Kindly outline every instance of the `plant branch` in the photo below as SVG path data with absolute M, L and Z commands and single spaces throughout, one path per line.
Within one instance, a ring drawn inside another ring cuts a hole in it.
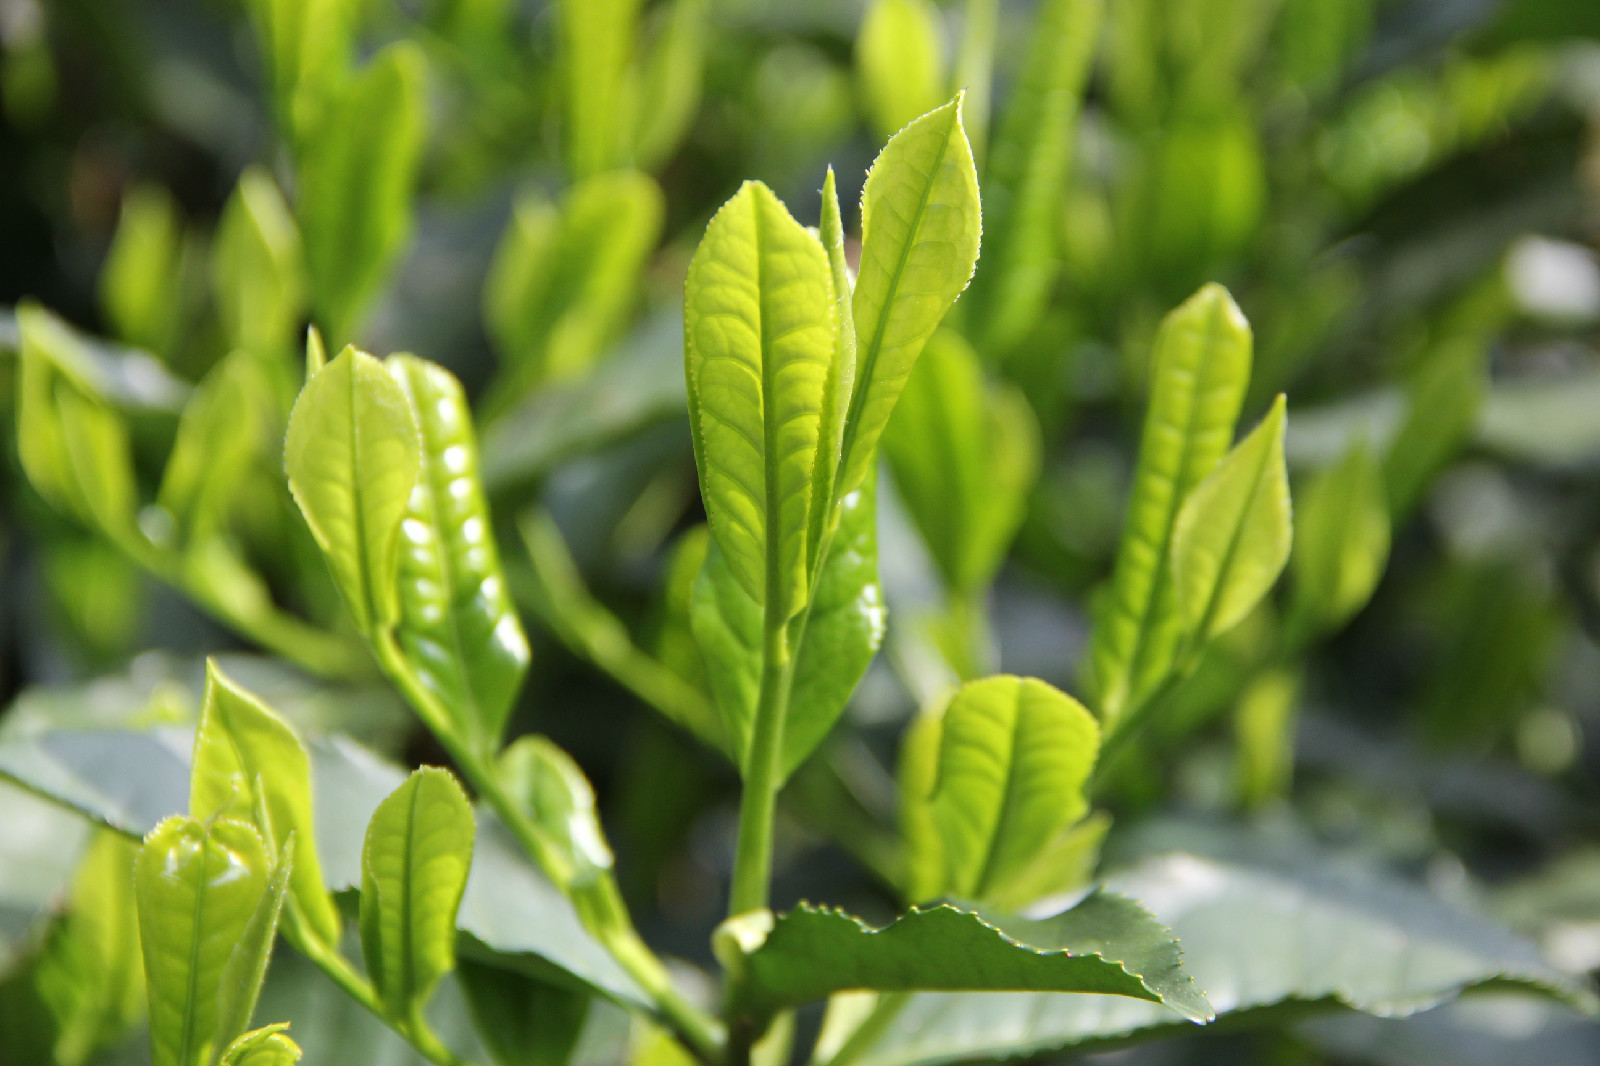
M 762 908 L 768 905 L 776 799 L 781 777 L 782 743 L 793 671 L 785 624 L 774 620 L 769 610 L 764 638 L 761 681 L 750 748 L 745 761 L 736 856 L 729 905 L 730 916 Z

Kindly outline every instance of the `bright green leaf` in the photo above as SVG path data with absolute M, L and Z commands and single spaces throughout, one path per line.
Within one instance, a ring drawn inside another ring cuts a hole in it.
M 1284 455 L 1285 399 L 1280 395 L 1262 422 L 1186 497 L 1172 532 L 1171 565 L 1180 607 L 1190 638 L 1202 644 L 1238 624 L 1272 587 L 1288 560 L 1292 543 L 1291 505 Z
M 459 784 L 447 770 L 426 767 L 416 771 L 376 809 L 368 828 L 362 854 L 360 929 L 367 970 L 385 1008 L 393 1018 L 407 1018 L 424 1004 L 441 978 L 455 966 L 456 913 L 461 903 L 472 856 L 475 826 L 473 812 Z
M 1247 806 L 1255 807 L 1286 797 L 1294 765 L 1295 710 L 1301 681 L 1295 672 L 1285 669 L 1270 669 L 1255 677 L 1239 696 L 1234 712 L 1237 766 L 1235 780 L 1240 800 Z
M 1291 559 L 1294 582 L 1293 611 L 1319 630 L 1340 625 L 1367 603 L 1384 572 L 1390 545 L 1390 519 L 1382 469 L 1360 442 L 1337 463 L 1323 472 L 1305 490 L 1296 514 L 1294 547 Z
M 220 1066 L 292 1066 L 301 1059 L 301 1049 L 286 1035 L 288 1024 L 278 1023 L 243 1034 L 228 1047 L 221 1058 Z
M 1169 675 L 1185 628 L 1169 563 L 1171 535 L 1184 499 L 1227 453 L 1250 374 L 1251 336 L 1248 324 L 1224 288 L 1209 284 L 1165 318 L 1155 340 L 1150 397 L 1123 535 L 1110 588 L 1096 622 L 1090 653 L 1090 667 L 1102 722 L 1108 726 L 1147 700 Z
M 410 233 L 412 210 L 411 198 L 426 126 L 425 59 L 416 42 L 402 41 L 384 48 L 330 100 L 303 149 L 298 204 L 313 305 L 318 323 L 336 343 L 350 340 L 368 304 L 383 283 Z
M 508 747 L 500 758 L 498 773 L 506 788 L 532 820 L 549 846 L 541 860 L 540 865 L 565 892 L 581 888 L 609 874 L 614 860 L 601 830 L 591 786 L 572 758 L 544 736 L 524 736 Z
M 928 0 L 875 0 L 867 10 L 855 43 L 855 61 L 865 110 L 877 135 L 886 139 L 919 116 L 936 108 L 943 97 L 945 84 L 942 33 L 938 8 Z
M 918 902 L 945 896 L 987 900 L 1008 892 L 1012 882 L 1089 810 L 1084 790 L 1099 750 L 1099 730 L 1092 715 L 1071 697 L 1037 679 L 1000 676 L 964 684 L 932 725 L 921 725 L 917 761 L 905 763 L 910 777 L 903 785 L 908 843 L 913 851 L 937 854 L 935 861 L 916 854 L 909 860 L 920 879 L 938 878 L 909 885 L 909 896 Z
M 766 186 L 748 181 L 712 220 L 691 263 L 685 288 L 685 362 L 695 453 L 711 532 L 733 575 L 746 594 L 760 604 L 769 624 L 782 624 L 803 607 L 808 593 L 807 538 L 812 507 L 826 504 L 812 499 L 812 479 L 827 379 L 834 355 L 836 325 L 833 288 L 827 256 L 819 240 L 798 224 Z
M 482 751 L 495 750 L 529 661 L 528 644 L 505 587 L 490 519 L 478 473 L 477 448 L 470 409 L 458 381 L 444 368 L 412 356 L 394 356 L 386 364 L 409 402 L 420 434 L 421 472 L 412 490 L 400 528 L 399 582 L 401 611 L 396 639 L 420 682 L 450 710 L 458 730 Z
M 1031 408 L 1018 393 L 989 388 L 976 353 L 957 335 L 946 330 L 935 334 L 908 380 L 882 444 L 901 499 L 916 524 L 949 590 L 966 596 L 981 592 L 994 576 L 1023 517 L 1039 462 L 1039 430 Z
M 633 152 L 635 164 L 649 170 L 668 160 L 690 127 L 701 99 L 704 66 L 709 36 L 709 0 L 675 0 L 658 6 L 651 19 L 650 43 L 640 63 L 638 107 Z
M 519 198 L 497 250 L 484 287 L 483 318 L 507 368 L 491 397 L 490 409 L 497 414 L 541 384 L 571 378 L 588 370 L 622 326 L 637 295 L 641 271 L 659 239 L 664 217 L 664 197 L 650 177 L 631 170 L 591 177 L 571 188 L 556 205 L 536 194 Z
M 853 280 L 846 261 L 843 224 L 837 196 L 835 176 L 830 165 L 824 179 L 819 235 L 827 254 L 834 295 L 836 320 L 835 341 L 836 349 L 825 380 L 818 435 L 818 458 L 814 465 L 812 499 L 819 502 L 812 509 L 808 539 L 808 566 L 813 568 L 838 519 L 838 508 L 826 506 L 834 499 L 834 487 L 839 474 L 844 425 L 855 384 L 857 350 L 851 303 Z
M 225 336 L 232 347 L 263 356 L 278 356 L 289 348 L 302 318 L 305 296 L 305 269 L 300 235 L 289 207 L 268 172 L 258 167 L 246 168 L 220 219 L 211 255 L 212 293 Z
M 398 619 L 397 546 L 400 525 L 420 471 L 420 448 L 415 421 L 404 391 L 375 358 L 348 347 L 306 384 L 290 415 L 285 445 L 285 468 L 291 490 L 324 555 L 359 629 L 366 634 Z
M 176 523 L 176 545 L 187 545 L 206 541 L 223 530 L 234 501 L 265 444 L 271 412 L 265 401 L 270 389 L 257 358 L 241 350 L 219 362 L 195 390 L 183 412 L 156 501 Z
M 852 305 L 857 337 L 857 380 L 844 430 L 843 469 L 835 492 L 842 496 L 859 487 L 874 459 L 877 442 L 922 348 L 971 278 L 978 255 L 981 219 L 976 170 L 961 122 L 960 97 L 907 125 L 890 140 L 870 169 L 862 197 L 863 236 L 860 268 Z
M 342 921 L 323 883 L 314 830 L 310 764 L 306 749 L 291 726 L 260 700 L 234 683 L 213 661 L 208 661 L 206 685 L 190 768 L 190 813 L 198 817 L 224 816 L 255 823 L 269 851 L 281 850 L 292 834 L 296 842 L 296 859 L 291 880 L 291 906 L 307 932 L 326 945 L 338 945 Z
M 183 225 L 176 202 L 165 188 L 141 184 L 130 189 L 123 199 L 118 225 L 100 280 L 101 304 L 119 340 L 165 355 L 176 338 L 182 308 L 180 267 L 183 255 Z
M 209 1066 L 246 1025 L 265 969 L 288 875 L 287 863 L 272 864 L 258 831 L 243 822 L 174 816 L 160 823 L 149 833 L 134 865 L 137 906 L 150 1006 L 151 1046 L 155 1066 Z
M 837 992 L 856 989 L 897 992 L 938 989 L 976 991 L 1028 990 L 1111 994 L 1163 1004 L 1183 1018 L 1198 1022 L 1212 1017 L 1206 999 L 1180 967 L 1178 947 L 1171 934 L 1136 903 L 1117 895 L 1097 891 L 1070 909 L 1043 920 L 1016 919 L 946 904 L 912 910 L 878 930 L 839 910 L 803 905 L 777 919 L 770 933 L 746 949 L 736 968 L 742 977 L 732 1000 L 737 1010 L 759 1019 L 778 1009 L 819 1000 Z
M 829 733 L 882 641 L 886 624 L 886 611 L 877 577 L 876 478 L 871 478 L 841 502 L 839 524 L 822 569 L 801 644 L 792 651 L 796 657 L 782 744 L 780 779 L 791 774 Z M 750 749 L 760 682 L 763 621 L 760 605 L 744 591 L 717 545 L 712 544 L 692 592 L 690 621 L 731 750 L 740 766 Z
M 359 0 L 250 0 L 248 7 L 258 37 L 273 96 L 273 102 L 281 131 L 290 142 L 298 142 L 313 132 L 323 108 L 347 79 Z
M 1060 267 L 1060 213 L 1075 139 L 1078 114 L 1099 35 L 1104 0 L 1047 0 L 1038 5 L 1021 70 L 1009 94 L 988 159 L 983 190 L 983 207 L 988 235 L 984 269 L 974 278 L 972 295 L 981 345 L 986 351 L 1004 351 L 1039 320 Z
M 632 126 L 633 93 L 631 62 L 641 0 L 561 0 L 557 3 L 561 45 L 560 70 L 565 119 L 564 146 L 568 167 L 573 177 L 580 180 L 619 165 L 623 160 Z

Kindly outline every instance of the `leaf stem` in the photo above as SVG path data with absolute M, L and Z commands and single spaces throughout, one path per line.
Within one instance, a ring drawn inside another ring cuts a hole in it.
M 735 862 L 729 905 L 730 917 L 768 906 L 776 800 L 781 778 L 782 743 L 793 671 L 785 624 L 775 621 L 769 614 L 765 628 L 761 682 L 749 752 L 746 757 Z

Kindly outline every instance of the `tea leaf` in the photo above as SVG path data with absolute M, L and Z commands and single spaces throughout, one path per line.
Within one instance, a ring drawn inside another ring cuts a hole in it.
M 166 354 L 176 336 L 182 309 L 180 268 L 183 251 L 183 226 L 176 202 L 166 189 L 149 184 L 132 187 L 123 198 L 118 225 L 100 280 L 101 304 L 118 338 L 128 344 Z
M 297 858 L 291 880 L 291 906 L 308 933 L 327 945 L 338 945 L 342 922 L 323 881 L 316 845 L 309 757 L 293 728 L 258 699 L 230 680 L 212 659 L 207 661 L 205 690 L 190 769 L 190 813 L 200 817 L 219 815 L 255 823 L 269 852 L 281 849 L 292 835 L 296 841 Z
M 563 138 L 568 168 L 573 178 L 581 180 L 621 164 L 632 125 L 633 86 L 630 79 L 630 64 L 641 0 L 558 0 L 558 10 L 561 44 L 560 71 L 565 123 Z
M 228 1047 L 220 1061 L 220 1066 L 292 1066 L 301 1059 L 301 1050 L 286 1034 L 288 1024 L 278 1023 L 243 1034 Z
M 812 508 L 808 538 L 807 567 L 814 570 L 818 562 L 817 557 L 836 524 L 840 512 L 833 505 L 835 484 L 839 475 L 844 425 L 855 384 L 857 351 L 851 304 L 853 282 L 845 258 L 843 227 L 833 170 L 830 165 L 824 179 L 819 235 L 827 254 L 835 302 L 835 352 L 825 380 L 818 434 L 819 448 L 813 471 Z
M 1303 492 L 1295 524 L 1295 543 L 1291 559 L 1294 581 L 1293 612 L 1321 630 L 1342 624 L 1366 604 L 1384 573 L 1390 547 L 1390 519 L 1382 469 L 1360 442 L 1337 463 L 1320 474 Z
M 932 759 L 931 772 L 918 772 L 914 765 L 903 792 L 909 847 L 936 855 L 935 859 L 912 857 L 911 867 L 922 879 L 937 875 L 937 881 L 910 884 L 910 898 L 921 901 L 947 896 L 987 900 L 1005 892 L 1042 852 L 1089 811 L 1084 789 L 1099 750 L 1099 731 L 1094 719 L 1078 702 L 1037 679 L 999 676 L 965 684 L 919 739 L 922 760 Z
M 709 36 L 709 0 L 673 0 L 654 9 L 651 42 L 640 63 L 638 107 L 633 139 L 633 161 L 642 169 L 652 169 L 667 161 L 679 145 L 692 122 L 701 99 L 704 66 Z
M 937 108 L 944 90 L 945 77 L 939 11 L 929 0 L 875 0 L 867 10 L 856 40 L 855 60 L 864 108 L 877 135 L 886 139 L 917 117 Z
M 288 876 L 289 862 L 271 863 L 261 838 L 252 826 L 229 820 L 174 816 L 158 824 L 146 838 L 135 864 L 137 907 L 150 1005 L 151 1047 L 155 1066 L 205 1066 L 214 1061 L 247 1023 L 264 973 Z
M 463 958 L 456 972 L 477 1032 L 498 1066 L 567 1066 L 590 1016 L 592 999 L 588 994 L 497 967 Z
M 292 493 L 324 555 L 359 629 L 367 634 L 398 620 L 397 544 L 400 525 L 421 467 L 417 429 L 406 395 L 377 359 L 348 347 L 306 384 L 290 415 L 285 445 L 285 468 Z
M 987 351 L 1005 351 L 1039 320 L 1060 267 L 1060 213 L 1076 132 L 1077 118 L 1100 31 L 1103 0 L 1051 0 L 1040 4 L 1028 37 L 1029 45 L 1017 80 L 1008 97 L 988 159 L 983 188 L 983 206 L 989 236 L 985 269 L 974 278 L 972 299 L 981 346 Z
M 599 824 L 592 787 L 569 755 L 543 736 L 524 736 L 507 748 L 500 758 L 498 774 L 521 808 L 529 814 L 548 847 L 539 864 L 565 892 L 580 889 L 609 874 L 614 861 Z
M 1019 990 L 1112 994 L 1163 1004 L 1179 1017 L 1197 1022 L 1211 1018 L 1209 1005 L 1179 964 L 1180 952 L 1170 933 L 1137 904 L 1121 896 L 1098 891 L 1070 909 L 1043 920 L 1018 919 L 947 904 L 912 909 L 887 926 L 875 929 L 840 910 L 803 905 L 777 919 L 770 933 L 736 962 L 744 980 L 735 988 L 735 1007 L 758 1019 L 779 1008 L 800 1005 L 852 988 L 894 993 L 924 990 L 1002 991 Z
M 982 590 L 994 576 L 1024 515 L 1027 495 L 1037 474 L 1040 446 L 1037 422 L 1025 399 L 1015 392 L 989 388 L 976 354 L 957 334 L 943 330 L 930 339 L 897 405 L 883 445 L 900 497 L 917 526 L 949 590 L 969 594 Z
M 274 181 L 264 169 L 253 166 L 245 170 L 220 219 L 211 255 L 211 282 L 213 298 L 229 345 L 258 355 L 277 356 L 292 344 L 294 331 L 300 322 L 305 302 L 305 272 L 302 243 L 293 215 Z
M 176 544 L 187 545 L 206 541 L 224 530 L 230 509 L 264 445 L 270 413 L 264 403 L 271 390 L 255 355 L 239 350 L 218 363 L 198 385 L 182 413 L 156 501 L 176 523 Z
M 471 807 L 453 776 L 445 770 L 425 767 L 414 772 L 373 814 L 363 847 L 360 916 L 361 942 L 369 976 L 390 1016 L 407 1019 L 427 1001 L 437 983 L 455 964 L 456 915 L 465 889 L 473 849 L 474 821 Z
M 734 578 L 770 621 L 785 622 L 803 607 L 808 591 L 807 542 L 811 508 L 827 504 L 812 498 L 812 481 L 827 377 L 834 357 L 835 307 L 827 256 L 819 240 L 799 225 L 766 186 L 748 181 L 712 220 L 690 265 L 685 290 L 685 365 L 696 459 L 711 532 Z
M 359 6 L 354 0 L 251 0 L 248 7 L 260 44 L 273 95 L 273 102 L 280 129 L 289 141 L 297 143 L 313 131 L 323 107 L 345 81 L 351 61 L 352 42 Z
M 839 525 L 821 572 L 804 634 L 797 648 L 780 761 L 780 780 L 788 777 L 829 733 L 882 641 L 887 619 L 877 575 L 876 495 L 875 476 L 841 502 Z M 760 604 L 746 593 L 714 542 L 692 592 L 690 621 L 705 664 L 707 676 L 735 762 L 742 766 L 754 729 L 761 669 L 762 615 Z
M 1202 643 L 1235 626 L 1273 586 L 1287 561 L 1292 543 L 1291 507 L 1284 455 L 1285 399 L 1280 395 L 1263 421 L 1188 495 L 1174 525 L 1171 547 L 1173 576 L 1185 622 L 1194 639 Z
M 1450 338 L 1431 354 L 1408 385 L 1406 415 L 1383 460 L 1383 474 L 1391 516 L 1397 519 L 1409 514 L 1432 479 L 1471 435 L 1487 390 L 1485 342 L 1471 337 Z
M 981 222 L 976 172 L 961 121 L 959 97 L 911 123 L 890 140 L 870 169 L 862 197 L 863 230 L 861 263 L 852 305 L 857 337 L 857 380 L 844 430 L 841 472 L 835 492 L 842 497 L 859 487 L 874 459 L 877 442 L 922 348 L 970 279 L 978 256 Z
M 482 752 L 495 750 L 529 661 L 529 647 L 504 583 L 490 519 L 478 473 L 478 457 L 471 412 L 459 383 L 444 368 L 412 356 L 393 356 L 386 365 L 407 398 L 420 433 L 421 472 L 410 494 L 400 529 L 399 583 L 401 611 L 396 639 L 422 686 L 435 693 L 450 711 L 461 734 Z
M 1108 727 L 1149 698 L 1170 673 L 1184 625 L 1169 564 L 1170 543 L 1180 507 L 1192 489 L 1215 467 L 1229 447 L 1250 373 L 1251 337 L 1248 325 L 1224 288 L 1209 284 L 1165 318 L 1155 339 L 1151 392 L 1123 534 L 1111 586 L 1097 620 L 1090 651 L 1090 667 L 1103 725 Z
M 335 343 L 349 341 L 372 297 L 381 286 L 409 234 L 412 213 L 411 196 L 426 124 L 425 61 L 419 45 L 405 40 L 384 48 L 329 101 L 302 151 L 298 211 L 305 240 L 306 261 L 317 322 Z

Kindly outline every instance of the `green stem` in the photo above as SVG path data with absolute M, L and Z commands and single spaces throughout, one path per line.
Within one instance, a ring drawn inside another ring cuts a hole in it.
M 723 1039 L 717 1024 L 682 996 L 672 982 L 664 965 L 638 935 L 620 899 L 603 901 L 604 905 L 594 907 L 595 897 L 573 898 L 585 927 L 652 1000 L 658 1017 L 706 1066 L 717 1066 L 723 1060 Z M 448 711 L 431 692 L 419 684 L 389 632 L 374 635 L 371 642 L 383 671 L 421 717 L 479 796 L 486 801 L 530 858 L 547 874 L 556 866 L 537 827 L 501 785 L 493 769 L 490 755 L 465 745 L 451 727 Z
M 781 780 L 782 744 L 792 677 L 792 664 L 785 625 L 768 616 L 764 640 L 761 682 L 750 747 L 745 766 L 735 863 L 729 906 L 730 917 L 768 906 L 776 799 Z

